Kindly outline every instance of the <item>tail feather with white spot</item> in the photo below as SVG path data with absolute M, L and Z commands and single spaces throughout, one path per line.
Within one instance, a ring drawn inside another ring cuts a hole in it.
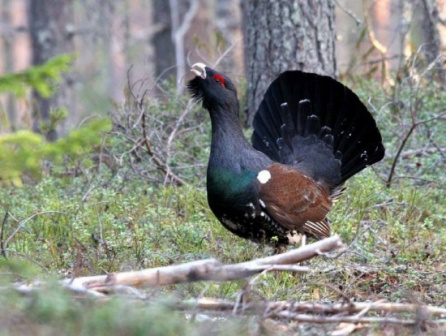
M 364 105 L 350 89 L 330 77 L 296 71 L 289 71 L 280 75 L 271 85 L 268 89 L 253 121 L 254 131 L 252 139 L 253 146 L 267 155 L 273 160 L 286 164 L 291 164 L 317 181 L 323 181 L 333 191 L 350 177 L 357 173 L 366 167 L 382 159 L 384 155 L 384 149 L 381 137 L 375 121 Z

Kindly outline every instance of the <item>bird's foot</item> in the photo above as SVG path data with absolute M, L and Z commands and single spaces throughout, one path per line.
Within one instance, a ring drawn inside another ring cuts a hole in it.
M 299 233 L 295 232 L 290 232 L 287 236 L 289 244 L 292 245 L 298 246 L 299 242 L 301 245 L 300 247 L 302 247 L 306 245 L 306 235 L 304 234 Z

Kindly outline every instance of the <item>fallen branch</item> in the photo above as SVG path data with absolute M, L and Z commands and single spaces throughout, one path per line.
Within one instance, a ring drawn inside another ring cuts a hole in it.
M 315 323 L 340 323 L 344 322 L 357 323 L 388 323 L 406 325 L 412 325 L 418 322 L 417 320 L 413 319 L 401 319 L 389 317 L 368 317 L 346 316 L 316 316 L 312 315 L 291 313 L 286 311 L 273 314 L 267 317 L 286 319 L 300 322 Z
M 171 304 L 172 308 L 185 311 L 211 315 L 217 311 L 219 316 L 225 313 L 230 314 L 245 315 L 258 315 L 263 313 L 263 317 L 276 319 L 291 320 L 299 322 L 318 324 L 349 323 L 373 323 L 407 325 L 414 325 L 422 322 L 437 326 L 446 324 L 446 320 L 432 317 L 446 317 L 446 308 L 412 304 L 382 302 L 328 303 L 300 302 L 279 302 L 257 301 L 246 301 L 241 304 L 238 302 L 209 298 L 202 298 L 195 300 L 191 300 L 173 303 Z M 385 316 L 364 316 L 371 311 Z M 406 316 L 409 312 L 413 316 Z
M 446 308 L 431 306 L 405 303 L 375 302 L 333 303 L 297 302 L 289 302 L 281 301 L 277 302 L 253 301 L 242 307 L 243 312 L 247 312 L 251 311 L 256 312 L 263 310 L 269 314 L 272 312 L 277 313 L 283 311 L 298 313 L 296 312 L 311 314 L 328 314 L 351 313 L 360 312 L 364 310 L 379 312 L 408 313 L 415 313 L 420 311 L 424 311 L 432 315 L 446 316 Z M 196 309 L 204 311 L 233 311 L 237 303 L 232 301 L 209 298 L 200 298 L 200 299 L 184 301 L 175 303 L 174 307 L 183 310 L 191 310 Z
M 152 287 L 198 281 L 229 281 L 273 271 L 302 272 L 311 271 L 308 267 L 297 266 L 296 263 L 321 255 L 327 256 L 329 252 L 345 247 L 338 236 L 334 236 L 281 254 L 236 264 L 224 265 L 214 259 L 201 260 L 178 265 L 174 265 L 138 271 L 117 273 L 106 275 L 68 279 L 61 281 L 65 288 L 77 296 L 88 296 L 102 301 L 111 299 L 107 294 L 112 292 L 140 302 L 153 303 L 153 297 L 137 288 Z M 407 325 L 416 325 L 420 323 L 425 323 L 435 327 L 446 323 L 446 308 L 416 304 L 412 304 L 381 302 L 353 302 L 348 298 L 336 303 L 296 302 L 288 302 L 284 301 L 272 302 L 265 300 L 252 300 L 248 292 L 241 291 L 236 300 L 232 301 L 209 298 L 204 298 L 182 301 L 162 301 L 173 309 L 188 312 L 213 315 L 237 315 L 242 316 L 253 315 L 268 318 L 317 324 L 330 323 L 373 323 Z M 31 284 L 19 284 L 14 287 L 20 293 L 27 294 L 40 288 L 42 283 L 35 282 Z M 373 316 L 365 316 L 371 312 L 375 312 Z
M 106 275 L 83 277 L 64 280 L 64 284 L 75 288 L 80 287 L 96 290 L 100 292 L 109 292 L 113 290 L 113 286 L 119 285 L 136 287 L 137 288 L 150 287 L 200 281 L 229 281 L 244 278 L 266 271 L 289 271 L 308 272 L 309 268 L 294 266 L 297 263 L 334 250 L 344 246 L 338 236 L 334 236 L 281 254 L 236 264 L 224 265 L 214 259 L 210 259 L 191 262 L 183 264 L 129 272 L 114 273 Z M 280 265 L 294 265 L 291 267 L 284 267 Z

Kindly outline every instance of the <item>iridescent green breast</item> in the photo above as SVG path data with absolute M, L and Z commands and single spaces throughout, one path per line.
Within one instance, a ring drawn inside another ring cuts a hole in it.
M 239 173 L 234 172 L 221 168 L 213 168 L 208 170 L 207 181 L 207 186 L 208 196 L 214 203 L 220 203 L 222 207 L 227 204 L 231 206 L 236 206 L 240 207 L 245 206 L 244 202 L 249 202 L 251 190 L 250 186 L 252 185 L 253 181 L 256 177 L 257 173 L 252 171 L 246 170 Z

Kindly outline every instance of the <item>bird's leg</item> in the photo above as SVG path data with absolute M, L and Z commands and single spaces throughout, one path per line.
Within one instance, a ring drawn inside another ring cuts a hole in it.
M 280 254 L 286 252 L 287 248 L 287 246 L 283 244 L 279 244 L 281 243 L 277 244 L 274 248 L 274 250 L 273 254 Z
M 298 246 L 299 242 L 301 245 L 301 246 L 305 246 L 306 242 L 306 235 L 301 233 L 295 232 L 297 231 L 293 231 L 289 233 L 288 233 L 287 237 L 288 239 L 288 243 L 291 245 Z
M 302 247 L 306 246 L 306 236 L 307 238 L 306 234 L 302 234 L 301 239 L 301 247 Z

